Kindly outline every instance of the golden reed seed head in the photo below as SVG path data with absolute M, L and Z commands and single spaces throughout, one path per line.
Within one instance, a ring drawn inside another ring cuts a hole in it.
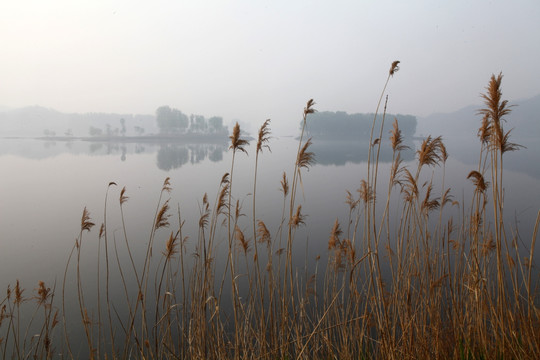
M 24 289 L 21 288 L 20 285 L 18 278 L 16 281 L 16 285 L 14 290 L 15 292 L 15 296 L 14 303 L 17 304 L 21 304 L 23 301 L 22 293 L 24 292 Z
M 170 216 L 167 212 L 169 208 L 169 200 L 167 200 L 162 207 L 158 213 L 157 218 L 156 216 L 155 228 L 158 229 L 162 227 L 166 227 L 170 225 L 168 221 L 168 219 Z
M 102 223 L 100 229 L 98 237 L 100 240 L 105 234 L 105 225 L 106 224 Z
M 172 189 L 170 185 L 170 177 L 167 177 L 164 181 L 162 188 L 162 192 L 166 192 L 170 193 Z
M 229 148 L 233 150 L 233 152 L 237 151 L 238 150 L 243 152 L 247 154 L 247 152 L 245 148 L 244 147 L 250 143 L 246 140 L 240 138 L 240 133 L 241 133 L 239 125 L 237 121 L 234 127 L 232 135 L 228 137 L 231 141 L 231 144 Z
M 229 174 L 228 172 L 226 173 L 222 176 L 221 182 L 220 180 L 220 185 L 223 186 L 224 184 L 228 184 L 229 182 Z
M 300 225 L 305 225 L 305 217 L 302 213 L 301 215 L 301 210 L 302 206 L 300 205 L 298 205 L 296 212 L 291 219 L 290 222 L 293 227 L 297 227 Z
M 311 152 L 307 151 L 307 150 L 312 143 L 311 138 L 304 144 L 304 145 L 301 149 L 299 154 L 298 157 L 298 164 L 297 164 L 299 168 L 309 168 L 315 161 L 315 156 L 313 152 Z
M 39 304 L 41 304 L 45 303 L 49 296 L 51 289 L 46 287 L 44 282 L 43 281 L 39 281 L 38 286 L 38 295 L 37 299 Z
M 342 229 L 341 231 L 340 226 L 337 218 L 336 218 L 335 222 L 331 231 L 331 232 L 328 244 L 328 250 L 331 250 L 339 246 L 340 246 L 340 242 L 339 238 L 342 234 Z
M 400 61 L 393 61 L 391 65 L 391 67 L 389 71 L 389 75 L 392 76 L 393 76 L 395 72 L 399 71 L 399 69 L 400 69 L 398 65 L 399 65 Z
M 126 187 L 124 186 L 121 191 L 119 201 L 120 199 L 120 205 L 123 205 L 129 198 L 129 197 L 125 195 L 126 191 Z
M 304 116 L 307 116 L 305 115 L 310 114 L 315 112 L 318 110 L 316 110 L 312 107 L 316 104 L 313 99 L 309 99 L 307 103 L 305 108 L 304 109 Z
M 241 229 L 237 226 L 239 225 L 235 225 L 235 237 L 240 244 L 241 247 L 245 255 L 248 251 L 249 253 L 250 247 L 249 240 L 245 238 L 245 236 Z
M 257 143 L 256 152 L 262 152 L 262 149 L 265 147 L 271 152 L 270 146 L 265 143 L 268 143 L 270 138 L 270 129 L 269 127 L 270 119 L 267 119 L 263 124 L 259 130 Z
M 177 241 L 177 235 L 173 235 L 173 234 L 172 230 L 170 236 L 166 244 L 165 252 L 164 250 L 162 253 L 166 258 L 167 259 L 171 259 L 174 255 L 174 254 L 178 253 L 178 249 L 176 239 Z
M 263 221 L 259 219 L 258 224 L 257 233 L 259 240 L 259 242 L 264 243 L 270 244 L 271 242 L 271 237 L 270 232 Z
M 489 182 L 486 182 L 483 175 L 479 172 L 474 170 L 472 171 L 471 171 L 467 177 L 467 179 L 471 179 L 471 180 L 476 187 L 476 190 L 482 193 L 485 192 L 489 185 Z
M 86 207 L 83 209 L 83 213 L 81 219 L 81 231 L 90 231 L 91 229 L 95 224 L 90 221 L 90 214 Z
M 281 187 L 280 191 L 282 191 L 285 197 L 288 195 L 289 188 L 288 181 L 286 176 L 286 172 L 283 172 L 282 179 L 280 183 L 281 183 Z
M 441 161 L 445 161 L 447 157 L 446 149 L 442 141 L 442 137 L 431 138 L 429 135 L 422 143 L 420 148 L 417 152 L 419 165 L 422 166 L 426 165 L 431 166 L 439 165 Z

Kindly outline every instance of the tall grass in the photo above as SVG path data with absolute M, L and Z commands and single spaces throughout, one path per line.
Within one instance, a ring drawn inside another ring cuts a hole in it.
M 457 359 L 540 358 L 540 300 L 533 256 L 540 219 L 540 211 L 529 243 L 520 248 L 504 219 L 503 154 L 521 147 L 510 142 L 510 131 L 504 131 L 505 116 L 512 110 L 501 96 L 502 75 L 492 76 L 483 95 L 485 106 L 481 111 L 479 165 L 468 174 L 473 190 L 471 198 L 457 202 L 444 182 L 447 153 L 442 137 L 426 137 L 416 151 L 416 163 L 405 167 L 400 153 L 406 149 L 397 120 L 388 139 L 383 138 L 387 96 L 377 137 L 376 120 L 390 79 L 397 73 L 399 61 L 392 64 L 374 117 L 367 166 L 367 178 L 360 180 L 356 195 L 346 190 L 347 219 L 329 219 L 328 253 L 301 274 L 299 264 L 293 263 L 297 230 L 306 223 L 299 192 L 304 195 L 302 173 L 314 163 L 314 154 L 309 150 L 312 140 L 303 138 L 316 103 L 309 99 L 304 109 L 298 147 L 290 181 L 284 171 L 281 182 L 283 201 L 281 221 L 275 229 L 257 217 L 257 174 L 263 148 L 269 146 L 270 122 L 266 120 L 259 131 L 254 164 L 251 220 L 244 229 L 242 199 L 234 196 L 233 187 L 236 154 L 248 152 L 237 123 L 230 138 L 232 155 L 230 172 L 220 178 L 213 204 L 205 193 L 199 205 L 198 235 L 192 239 L 185 237 L 180 205 L 172 212 L 169 195 L 172 190 L 169 177 L 163 183 L 143 258 L 136 258 L 123 214 L 129 198 L 125 187 L 119 192 L 121 243 L 107 228 L 108 195 L 115 183 L 107 187 L 103 222 L 98 235 L 98 255 L 95 272 L 97 278 L 95 295 L 81 262 L 94 224 L 87 209 L 83 210 L 80 231 L 67 260 L 61 291 L 61 306 L 54 302 L 56 285 L 51 288 L 40 282 L 33 296 L 24 291 L 17 280 L 0 302 L 0 350 L 3 358 L 178 359 L 264 359 L 453 358 Z M 387 189 L 378 189 L 380 147 L 390 147 L 393 154 Z M 440 190 L 434 184 L 436 174 L 442 178 Z M 110 295 L 116 284 L 119 296 Z

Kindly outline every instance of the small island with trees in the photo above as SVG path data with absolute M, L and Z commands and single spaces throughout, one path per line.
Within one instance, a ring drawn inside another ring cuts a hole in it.
M 120 120 L 121 128 L 112 128 L 108 123 L 105 132 L 101 129 L 90 126 L 89 133 L 91 137 L 83 140 L 100 141 L 129 141 L 133 140 L 140 141 L 185 140 L 192 142 L 217 142 L 226 141 L 228 134 L 228 128 L 223 125 L 223 118 L 219 116 L 215 116 L 208 118 L 202 115 L 198 115 L 192 114 L 188 116 L 178 109 L 167 106 L 161 106 L 156 110 L 155 121 L 158 132 L 157 134 L 145 134 L 145 127 L 138 126 L 134 126 L 135 136 L 126 136 L 126 123 L 123 117 Z

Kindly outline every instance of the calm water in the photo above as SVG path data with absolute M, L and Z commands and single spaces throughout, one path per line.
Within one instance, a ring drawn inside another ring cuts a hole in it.
M 223 174 L 230 171 L 231 155 L 227 143 L 207 145 L 203 144 L 97 143 L 82 141 L 56 142 L 28 139 L 1 139 L 0 145 L 0 270 L 0 292 L 18 278 L 30 293 L 40 279 L 48 284 L 61 283 L 67 258 L 79 232 L 82 209 L 87 207 L 96 226 L 84 239 L 84 247 L 93 251 L 97 248 L 97 235 L 104 218 L 104 205 L 107 186 L 112 180 L 119 185 L 110 188 L 107 221 L 110 239 L 123 240 L 118 201 L 120 191 L 125 185 L 129 199 L 124 209 L 128 235 L 135 252 L 145 250 L 163 181 L 167 177 L 171 177 L 171 229 L 178 226 L 176 211 L 178 205 L 186 222 L 184 234 L 194 241 L 197 237 L 197 225 L 203 196 L 206 192 L 212 205 L 217 193 L 219 182 Z M 304 197 L 300 191 L 297 198 L 307 216 L 306 225 L 297 235 L 297 245 L 303 249 L 298 256 L 299 261 L 326 253 L 329 233 L 336 218 L 344 224 L 347 220 L 348 210 L 345 200 L 345 190 L 355 191 L 366 172 L 367 149 L 359 144 L 315 142 L 313 147 L 318 163 L 303 173 Z M 529 147 L 506 157 L 504 180 L 506 189 L 505 213 L 513 225 L 517 225 L 522 242 L 529 244 L 534 223 L 540 204 L 540 167 L 538 162 L 539 146 L 533 141 L 518 141 Z M 292 138 L 273 138 L 270 143 L 272 152 L 265 151 L 260 157 L 257 191 L 257 218 L 265 221 L 274 236 L 281 218 L 283 198 L 279 188 L 283 170 L 291 177 L 298 143 Z M 456 200 L 468 199 L 473 185 L 465 178 L 471 170 L 476 169 L 479 150 L 479 143 L 473 137 L 469 139 L 450 139 L 446 142 L 450 156 L 447 164 L 445 185 L 450 186 Z M 241 227 L 251 236 L 251 210 L 254 163 L 254 147 L 249 147 L 249 156 L 238 153 L 233 182 L 233 197 L 240 200 L 247 220 Z M 383 154 L 380 169 L 380 189 L 385 189 L 389 171 L 388 154 Z M 157 251 L 161 250 L 171 230 L 160 230 L 156 243 Z M 434 177 L 435 189 L 440 189 L 442 170 L 437 168 Z M 90 272 L 95 265 L 95 260 L 90 256 L 85 260 Z M 405 161 L 414 162 L 413 150 L 404 153 Z M 467 209 L 470 200 L 464 200 Z M 427 179 L 432 172 L 426 171 Z M 410 146 L 419 145 L 411 141 Z

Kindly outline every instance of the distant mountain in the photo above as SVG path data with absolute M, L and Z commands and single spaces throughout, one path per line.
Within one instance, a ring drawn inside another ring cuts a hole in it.
M 477 112 L 483 105 L 471 105 L 452 113 L 440 114 L 435 114 L 418 119 L 417 136 L 442 136 L 450 156 L 455 158 L 464 163 L 474 165 L 478 163 L 478 157 L 480 149 L 480 142 L 477 134 L 482 118 Z M 512 105 L 510 114 L 506 117 L 506 121 L 503 126 L 505 131 L 512 129 L 510 136 L 510 142 L 525 146 L 517 151 L 505 153 L 505 168 L 527 174 L 536 178 L 540 178 L 540 166 L 537 165 L 540 154 L 540 112 L 540 95 L 528 99 L 508 102 Z
M 417 135 L 428 135 L 448 137 L 459 136 L 476 136 L 481 123 L 482 117 L 477 114 L 478 110 L 484 107 L 483 105 L 471 105 L 451 113 L 440 113 L 418 118 Z M 511 135 L 515 138 L 540 137 L 540 95 L 536 96 L 525 100 L 509 101 L 509 105 L 512 105 L 511 112 L 506 118 L 507 122 L 503 125 L 505 130 L 509 130 L 513 128 Z

